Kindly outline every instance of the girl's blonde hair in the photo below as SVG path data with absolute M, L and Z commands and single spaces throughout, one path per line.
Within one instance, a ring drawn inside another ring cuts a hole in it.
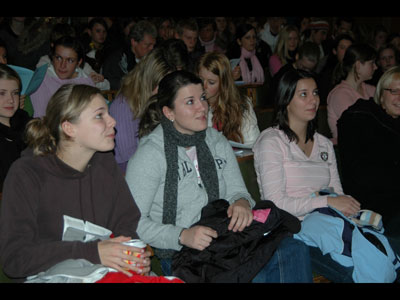
M 286 59 L 290 58 L 290 57 L 287 44 L 289 39 L 289 34 L 292 32 L 296 32 L 300 43 L 300 38 L 299 31 L 297 27 L 293 25 L 287 25 L 280 31 L 277 42 L 274 54 L 276 54 L 279 58 L 283 66 L 284 65 L 289 61 Z
M 119 90 L 117 96 L 120 94 L 124 96 L 133 114 L 133 118 L 141 118 L 147 106 L 147 101 L 152 95 L 153 90 L 156 88 L 161 80 L 170 70 L 160 50 L 154 49 L 141 60 L 123 79 Z
M 101 93 L 98 88 L 81 84 L 67 84 L 60 87 L 51 98 L 47 106 L 46 115 L 42 118 L 35 118 L 28 123 L 26 129 L 26 142 L 28 146 L 32 148 L 35 155 L 43 155 L 55 153 L 61 140 L 66 140 L 69 138 L 63 131 L 61 126 L 63 122 L 68 121 L 72 123 L 77 122 L 82 112 L 89 104 L 92 100 L 94 96 Z
M 249 101 L 240 91 L 235 84 L 229 60 L 224 54 L 213 52 L 208 52 L 201 57 L 197 65 L 197 74 L 199 74 L 200 69 L 204 68 L 219 77 L 219 94 L 216 102 L 209 104 L 213 112 L 213 124 L 215 123 L 220 124 L 222 132 L 227 139 L 238 142 L 243 142 L 243 136 L 241 129 L 243 116 L 249 109 Z

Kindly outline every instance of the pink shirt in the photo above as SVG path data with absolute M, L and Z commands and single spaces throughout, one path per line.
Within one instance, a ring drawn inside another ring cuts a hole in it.
M 290 142 L 285 133 L 275 127 L 271 127 L 264 130 L 260 135 L 252 149 L 254 153 L 254 163 L 257 176 L 257 180 L 260 190 L 261 199 L 267 199 L 273 201 L 278 207 L 287 211 L 302 220 L 306 214 L 317 208 L 327 206 L 327 196 L 321 196 L 313 197 L 312 194 L 319 191 L 324 188 L 332 187 L 337 194 L 343 194 L 337 167 L 335 154 L 332 143 L 329 139 L 318 133 L 314 133 L 314 143 L 311 155 L 307 157 L 295 142 Z
M 84 84 L 88 85 L 95 86 L 95 85 L 91 78 L 87 76 L 83 76 L 81 71 L 77 73 L 81 76 L 76 77 L 78 78 L 68 79 L 60 79 L 56 74 L 52 65 L 50 65 L 43 81 L 37 90 L 30 96 L 34 112 L 33 118 L 42 117 L 46 114 L 47 105 L 50 99 L 53 95 L 62 85 L 67 84 Z
M 269 60 L 269 67 L 271 74 L 271 76 L 273 76 L 279 71 L 282 66 L 282 63 L 278 56 L 275 54 L 271 56 Z
M 359 98 L 368 99 L 374 96 L 376 87 L 368 84 L 362 83 L 361 84 L 362 89 L 365 96 L 363 96 L 350 86 L 347 82 L 343 80 L 342 82 L 334 87 L 328 95 L 327 100 L 327 104 L 328 124 L 332 134 L 334 144 L 336 144 L 337 136 L 337 126 L 336 124 L 341 115 L 347 108 L 355 103 Z

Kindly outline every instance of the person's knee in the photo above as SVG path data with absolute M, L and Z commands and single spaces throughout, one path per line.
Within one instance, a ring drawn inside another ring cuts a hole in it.
M 309 248 L 303 241 L 296 239 L 292 237 L 287 237 L 283 239 L 281 243 L 280 248 L 285 250 L 286 251 L 293 252 L 297 254 L 298 255 L 305 255 L 303 256 L 309 257 Z

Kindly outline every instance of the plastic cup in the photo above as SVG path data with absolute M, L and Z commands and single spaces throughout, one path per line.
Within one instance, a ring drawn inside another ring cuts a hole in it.
M 132 240 L 125 242 L 122 243 L 122 244 L 139 248 L 145 249 L 146 247 L 146 245 L 142 240 L 138 239 L 132 239 Z M 126 253 L 124 254 L 130 255 L 141 258 L 141 253 L 139 252 L 128 250 L 127 250 L 123 252 Z M 125 260 L 126 263 L 131 265 L 131 264 L 135 263 L 133 261 L 129 260 Z

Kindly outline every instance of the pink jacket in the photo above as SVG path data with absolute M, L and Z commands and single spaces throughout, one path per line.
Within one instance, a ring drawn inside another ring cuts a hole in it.
M 368 99 L 374 96 L 376 87 L 368 84 L 362 83 L 361 85 L 363 90 L 363 94 L 367 96 L 365 97 L 360 94 L 345 81 L 343 81 L 334 87 L 328 95 L 327 100 L 327 104 L 328 124 L 333 136 L 333 143 L 336 144 L 337 136 L 337 128 L 336 124 L 342 113 L 350 106 L 354 104 L 357 100 L 361 98 Z
M 287 211 L 302 220 L 306 214 L 317 208 L 327 206 L 327 196 L 313 196 L 312 194 L 319 191 L 324 188 L 332 187 L 337 194 L 342 195 L 343 192 L 339 177 L 334 149 L 331 141 L 325 137 L 318 133 L 314 133 L 314 145 L 310 158 L 305 155 L 295 142 L 290 142 L 285 133 L 275 127 L 271 127 L 264 130 L 260 135 L 253 147 L 254 157 L 254 165 L 257 176 L 257 180 L 260 190 L 261 199 L 267 199 L 273 201 L 278 207 Z

